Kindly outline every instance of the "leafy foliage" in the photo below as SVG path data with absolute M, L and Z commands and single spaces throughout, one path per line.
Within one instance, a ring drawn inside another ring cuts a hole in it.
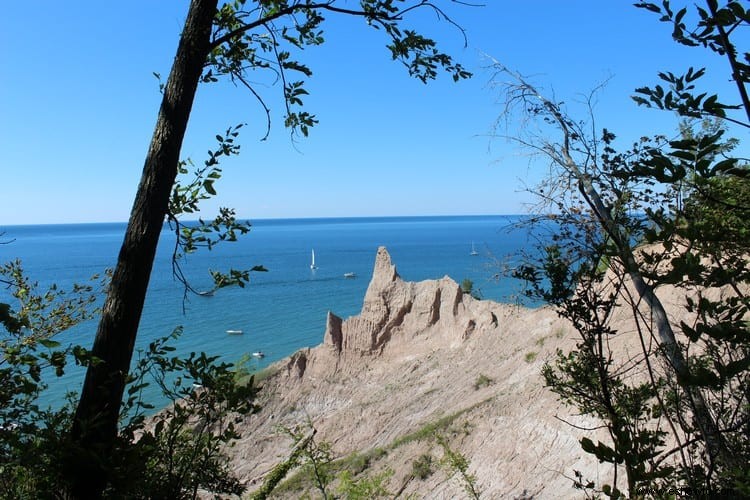
M 318 123 L 316 115 L 304 110 L 304 98 L 309 95 L 305 82 L 313 75 L 312 70 L 294 55 L 307 48 L 325 43 L 324 23 L 328 14 L 362 18 L 371 28 L 384 32 L 388 39 L 387 47 L 393 60 L 399 61 L 407 68 L 410 75 L 425 83 L 436 78 L 439 70 L 447 71 L 456 82 L 472 75 L 449 56 L 438 49 L 435 41 L 402 26 L 406 15 L 417 8 L 432 9 L 440 19 L 451 21 L 446 13 L 434 3 L 429 1 L 387 0 L 361 0 L 358 10 L 340 1 L 277 0 L 259 1 L 236 0 L 222 5 L 214 19 L 211 49 L 202 78 L 202 82 L 215 82 L 224 75 L 249 90 L 258 100 L 267 115 L 267 136 L 270 131 L 270 109 L 261 93 L 248 75 L 259 71 L 270 72 L 281 85 L 285 108 L 284 123 L 292 132 L 308 136 L 310 129 Z
M 192 353 L 185 358 L 170 356 L 174 349 L 170 344 L 181 334 L 179 328 L 169 336 L 155 341 L 142 353 L 131 374 L 122 413 L 123 425 L 116 444 L 106 457 L 97 457 L 111 469 L 107 495 L 159 498 L 193 498 L 197 488 L 226 493 L 241 493 L 243 488 L 228 469 L 222 448 L 237 437 L 236 426 L 241 417 L 254 410 L 253 402 L 256 390 L 251 379 L 242 385 L 236 384 L 232 366 L 205 355 Z M 99 362 L 80 346 L 63 347 L 54 336 L 92 317 L 96 312 L 97 298 L 108 281 L 108 275 L 92 277 L 90 285 L 72 285 L 71 290 L 62 290 L 55 286 L 40 292 L 38 283 L 29 280 L 18 261 L 0 267 L 1 274 L 18 306 L 1 304 L 3 329 L 0 340 L 0 498 L 54 498 L 68 488 L 69 470 L 83 457 L 89 457 L 97 451 L 77 448 L 68 431 L 73 417 L 74 395 L 70 394 L 65 403 L 56 408 L 40 406 L 39 399 L 50 377 L 63 375 L 69 362 L 86 365 Z M 156 415 L 148 417 L 155 407 L 143 398 L 143 391 L 155 381 L 172 404 Z
M 89 358 L 86 350 L 79 347 L 64 347 L 53 339 L 55 335 L 92 317 L 96 313 L 97 283 L 105 287 L 108 277 L 92 276 L 90 284 L 74 284 L 69 291 L 53 286 L 41 291 L 39 285 L 26 276 L 19 260 L 0 266 L 0 275 L 16 304 L 0 303 L 0 318 L 4 331 L 0 330 L 0 489 L 7 498 L 32 498 L 40 491 L 52 491 L 57 484 L 59 463 L 55 458 L 66 442 L 66 427 L 71 417 L 69 405 L 54 409 L 41 407 L 37 401 L 47 386 L 47 377 L 62 376 L 71 358 L 78 364 Z
M 702 47 L 728 59 L 732 69 L 732 79 L 737 83 L 742 104 L 726 104 L 721 102 L 718 95 L 707 92 L 698 93 L 695 86 L 697 81 L 705 75 L 705 68 L 695 69 L 691 67 L 684 75 L 676 75 L 670 72 L 659 73 L 659 78 L 667 84 L 667 90 L 660 85 L 638 88 L 633 99 L 639 104 L 649 107 L 676 111 L 680 116 L 698 118 L 710 116 L 721 118 L 746 127 L 750 125 L 728 115 L 727 110 L 745 110 L 750 121 L 750 101 L 744 86 L 750 79 L 750 52 L 740 52 L 730 38 L 734 32 L 750 24 L 750 12 L 741 1 L 732 0 L 721 6 L 717 0 L 707 0 L 705 8 L 699 5 L 695 6 L 694 14 L 685 7 L 678 10 L 673 9 L 669 0 L 663 0 L 660 5 L 651 2 L 639 1 L 635 6 L 660 15 L 659 21 L 673 25 L 672 38 L 678 43 L 692 47 Z M 687 24 L 692 14 L 695 19 L 691 27 Z
M 198 488 L 220 494 L 242 494 L 244 488 L 229 468 L 224 451 L 226 446 L 239 437 L 237 426 L 244 417 L 256 409 L 253 403 L 257 390 L 252 379 L 242 385 L 237 384 L 233 366 L 226 363 L 218 363 L 216 357 L 193 353 L 186 357 L 171 356 L 174 348 L 169 344 L 180 336 L 181 330 L 177 329 L 171 335 L 152 342 L 140 356 L 130 377 L 127 392 L 128 398 L 123 408 L 123 417 L 128 419 L 121 432 L 117 450 L 122 455 L 116 480 L 111 485 L 112 493 L 121 494 L 125 492 L 137 497 L 194 498 Z M 154 381 L 171 402 L 169 406 L 150 418 L 145 418 L 146 412 L 154 407 L 142 399 L 142 392 L 149 384 L 148 378 Z
M 476 476 L 468 472 L 470 462 L 464 455 L 450 447 L 449 443 L 445 436 L 437 434 L 436 439 L 443 451 L 443 456 L 441 459 L 441 464 L 448 469 L 451 475 L 458 474 L 465 490 L 469 497 L 478 500 L 480 497 L 480 491 L 478 488 Z
M 358 478 L 355 478 L 350 471 L 343 471 L 339 476 L 339 485 L 337 489 L 338 493 L 344 498 L 354 500 L 365 500 L 379 498 L 392 498 L 393 494 L 384 486 L 393 474 L 393 470 L 387 469 L 384 471 L 375 475 Z
M 707 0 L 707 8 L 695 6 L 696 27 L 687 28 L 688 7 L 673 12 L 669 0 L 659 4 L 640 2 L 636 6 L 661 14 L 660 20 L 672 24 L 674 40 L 687 45 L 705 47 L 729 60 L 742 104 L 725 104 L 711 92 L 699 93 L 695 84 L 706 72 L 690 68 L 684 75 L 658 74 L 669 85 L 638 88 L 634 100 L 641 105 L 676 111 L 685 118 L 721 118 L 721 126 L 685 133 L 678 139 L 642 137 L 624 152 L 615 147 L 615 136 L 607 129 L 595 136 L 590 122 L 570 119 L 563 104 L 548 99 L 518 75 L 508 90 L 509 110 L 517 109 L 541 123 L 548 135 L 521 137 L 517 141 L 550 159 L 555 175 L 538 190 L 557 232 L 543 244 L 540 254 L 515 272 L 529 283 L 528 293 L 554 305 L 560 314 L 570 320 L 580 336 L 575 350 L 562 352 L 542 369 L 547 385 L 566 402 L 601 420 L 609 436 L 609 443 L 582 438 L 581 448 L 601 461 L 625 468 L 628 492 L 617 483 L 617 471 L 611 484 L 598 485 L 576 472 L 575 487 L 616 498 L 648 492 L 691 492 L 695 497 L 736 496 L 747 490 L 747 476 L 743 471 L 750 458 L 750 399 L 750 331 L 747 324 L 748 310 L 747 165 L 731 153 L 738 140 L 725 138 L 727 125 L 749 126 L 734 110 L 745 110 L 750 119 L 750 106 L 745 89 L 749 75 L 732 40 L 733 32 L 750 24 L 747 12 L 741 2 Z M 668 316 L 657 292 L 668 285 L 685 296 L 679 321 Z M 634 332 L 619 332 L 611 326 L 615 310 L 630 310 Z M 628 355 L 612 341 L 624 335 L 634 336 L 642 352 Z
M 257 74 L 270 75 L 280 84 L 285 108 L 284 123 L 295 133 L 306 135 L 318 119 L 303 108 L 306 80 L 313 72 L 292 55 L 304 48 L 323 43 L 323 13 L 358 18 L 387 33 L 392 56 L 408 66 L 410 74 L 425 82 L 435 77 L 438 70 L 448 71 L 457 80 L 470 76 L 463 68 L 437 49 L 434 41 L 402 27 L 406 14 L 418 8 L 432 9 L 440 18 L 447 19 L 442 10 L 429 1 L 381 0 L 362 0 L 358 8 L 350 8 L 345 1 L 271 0 L 236 0 L 220 3 L 215 0 L 192 0 L 169 78 L 160 88 L 163 97 L 123 244 L 104 305 L 92 353 L 97 359 L 89 365 L 71 430 L 76 445 L 81 452 L 76 467 L 70 471 L 73 478 L 73 494 L 82 497 L 99 497 L 107 483 L 113 481 L 107 457 L 117 442 L 118 418 L 123 400 L 126 380 L 138 332 L 138 323 L 144 304 L 152 264 L 164 220 L 168 220 L 175 231 L 174 273 L 185 285 L 186 293 L 191 289 L 180 268 L 179 259 L 201 247 L 211 248 L 220 241 L 230 241 L 249 230 L 249 225 L 236 220 L 234 210 L 222 209 L 213 221 L 200 220 L 196 226 L 183 223 L 180 216 L 196 213 L 199 201 L 216 194 L 215 183 L 221 176 L 217 161 L 240 152 L 235 140 L 239 124 L 216 137 L 219 145 L 188 182 L 175 184 L 178 174 L 186 175 L 190 162 L 180 163 L 179 154 L 198 84 L 216 82 L 223 76 L 249 90 L 260 102 L 266 114 L 269 131 L 271 114 L 258 89 L 266 88 L 267 81 L 255 84 Z M 227 273 L 212 273 L 216 287 L 247 283 L 251 272 L 264 270 L 260 265 L 247 270 L 231 270 Z M 163 364 L 162 369 L 181 367 Z
M 331 444 L 328 442 L 316 442 L 314 436 L 316 432 L 311 422 L 308 422 L 306 428 L 298 428 L 294 429 L 286 428 L 281 430 L 288 434 L 294 441 L 295 447 L 299 445 L 300 452 L 298 455 L 299 458 L 295 465 L 301 465 L 308 476 L 312 478 L 315 487 L 324 499 L 330 498 L 331 494 L 330 488 L 335 476 L 332 468 L 333 458 Z
M 470 278 L 466 278 L 462 280 L 460 287 L 463 294 L 467 294 L 471 296 L 477 300 L 481 300 L 482 296 L 481 291 L 474 287 L 474 283 Z
M 643 369 L 639 359 L 626 360 L 621 367 L 615 364 L 616 353 L 610 346 L 611 338 L 618 334 L 608 325 L 616 304 L 620 284 L 611 283 L 609 287 L 602 286 L 605 279 L 604 273 L 597 273 L 593 278 L 596 282 L 581 281 L 574 293 L 560 302 L 558 312 L 572 322 L 581 337 L 575 349 L 567 353 L 558 349 L 555 361 L 544 365 L 542 372 L 547 386 L 560 396 L 561 400 L 580 409 L 583 413 L 597 416 L 603 423 L 612 442 L 611 446 L 601 442 L 595 443 L 587 437 L 581 439 L 582 450 L 593 455 L 600 461 L 625 467 L 629 491 L 636 491 L 643 485 L 653 486 L 673 473 L 675 469 L 653 460 L 664 448 L 666 432 L 651 424 L 661 413 L 657 391 L 663 384 L 663 380 L 650 379 L 642 373 Z M 602 492 L 613 498 L 619 498 L 621 493 L 615 485 L 603 485 Z M 644 381 L 639 383 L 632 380 L 640 374 Z
M 685 210 L 686 225 L 685 230 L 695 234 L 690 237 L 696 239 L 701 238 L 704 242 L 721 246 L 727 251 L 739 251 L 750 247 L 750 227 L 748 223 L 750 219 L 750 179 L 738 168 L 739 175 L 723 173 L 706 180 L 698 179 L 692 192 L 685 202 Z
M 175 244 L 172 257 L 173 273 L 185 287 L 185 291 L 197 292 L 193 289 L 184 274 L 181 263 L 186 256 L 202 248 L 211 251 L 219 242 L 235 242 L 239 235 L 247 234 L 251 228 L 251 223 L 236 220 L 234 209 L 221 207 L 217 216 L 212 221 L 206 221 L 199 217 L 197 222 L 181 222 L 184 216 L 191 216 L 199 212 L 199 203 L 217 195 L 215 184 L 221 177 L 222 171 L 219 167 L 220 158 L 239 154 L 240 146 L 235 142 L 243 123 L 227 129 L 223 135 L 216 134 L 218 145 L 216 149 L 208 152 L 208 157 L 203 166 L 194 171 L 192 180 L 185 184 L 179 180 L 175 182 L 169 204 L 168 222 L 175 234 Z M 230 269 L 226 272 L 212 270 L 210 273 L 214 283 L 214 290 L 207 291 L 210 293 L 220 288 L 235 285 L 243 287 L 250 281 L 250 273 L 268 271 L 263 265 L 256 265 L 249 269 Z M 189 158 L 179 164 L 179 174 L 184 176 L 189 173 L 188 166 L 194 166 Z

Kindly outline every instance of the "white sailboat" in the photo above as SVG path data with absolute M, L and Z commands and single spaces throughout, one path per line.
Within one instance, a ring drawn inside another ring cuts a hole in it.
M 472 243 L 472 248 L 470 254 L 472 256 L 477 256 L 479 253 L 476 251 L 475 246 L 473 240 Z
M 315 255 L 314 248 L 313 250 L 312 248 L 310 269 L 313 270 L 317 269 L 317 267 L 315 263 Z

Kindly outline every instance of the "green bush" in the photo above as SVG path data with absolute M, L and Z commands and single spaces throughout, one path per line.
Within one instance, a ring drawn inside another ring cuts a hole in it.
M 479 390 L 481 388 L 486 387 L 494 383 L 493 379 L 490 378 L 484 374 L 480 374 L 476 380 L 475 379 L 474 386 L 473 384 L 475 390 Z
M 412 473 L 414 477 L 424 480 L 431 476 L 434 472 L 433 463 L 433 459 L 431 455 L 427 454 L 421 454 L 412 464 Z

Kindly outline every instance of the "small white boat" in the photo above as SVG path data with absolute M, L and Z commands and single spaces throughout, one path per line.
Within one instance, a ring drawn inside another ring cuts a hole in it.
M 265 357 L 265 354 L 261 351 L 257 351 L 252 353 L 252 356 L 259 359 Z
M 344 273 L 344 277 L 347 278 L 354 278 L 356 277 L 356 273 L 352 272 L 346 272 L 348 273 Z
M 226 330 L 226 333 L 230 335 L 239 335 L 243 334 L 243 330 L 239 329 L 228 329 L 230 330 Z
M 312 248 L 310 269 L 313 270 L 317 269 L 317 267 L 315 263 L 315 255 L 314 248 L 313 250 Z
M 472 248 L 470 254 L 471 256 L 475 256 L 479 255 L 475 248 L 474 242 L 472 240 Z
M 214 295 L 214 291 L 212 290 L 209 290 L 205 291 L 200 291 L 196 292 L 198 296 L 209 297 Z

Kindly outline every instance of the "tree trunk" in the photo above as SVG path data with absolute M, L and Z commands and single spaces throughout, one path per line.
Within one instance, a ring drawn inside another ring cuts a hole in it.
M 93 356 L 102 361 L 89 366 L 72 427 L 72 439 L 82 454 L 66 466 L 70 468 L 73 495 L 78 498 L 99 498 L 107 483 L 107 458 L 117 435 L 119 415 L 126 377 L 128 373 L 156 249 L 167 211 L 172 187 L 176 178 L 180 151 L 197 87 L 209 50 L 212 22 L 219 0 L 192 0 L 171 71 L 168 79 L 125 236 L 103 309 L 92 351 Z
M 689 398 L 696 424 L 705 442 L 712 463 L 717 459 L 730 466 L 737 466 L 734 456 L 730 453 L 700 389 L 690 383 L 690 370 L 680 348 L 663 304 L 655 293 L 653 288 L 643 277 L 627 237 L 620 230 L 602 201 L 600 196 L 590 179 L 581 172 L 568 155 L 568 169 L 577 179 L 580 190 L 595 213 L 601 226 L 612 238 L 626 271 L 634 286 L 639 298 L 644 300 L 649 307 L 659 340 L 659 344 L 667 363 L 676 375 L 678 384 L 684 388 Z

